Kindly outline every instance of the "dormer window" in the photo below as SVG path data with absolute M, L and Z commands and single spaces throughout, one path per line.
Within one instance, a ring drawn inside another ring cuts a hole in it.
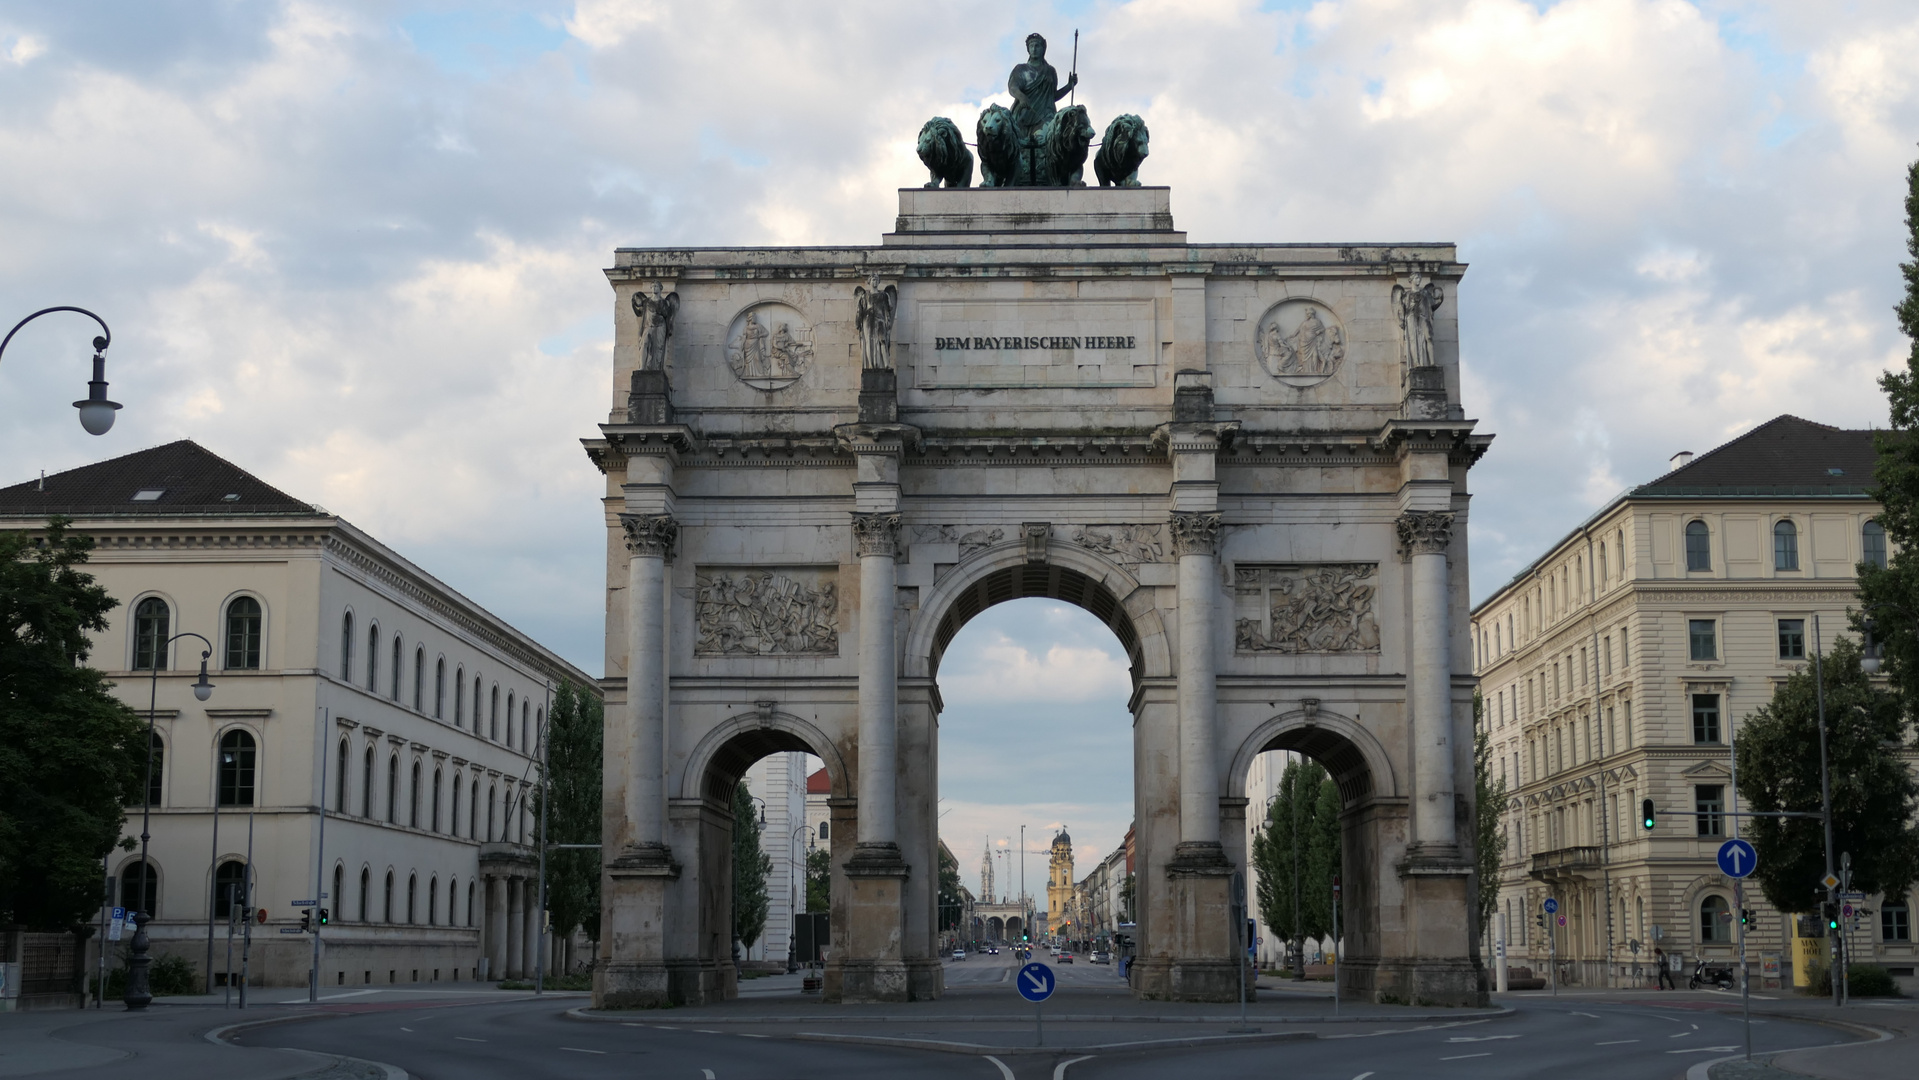
M 165 493 L 165 489 L 141 489 L 134 494 L 130 501 L 158 501 Z

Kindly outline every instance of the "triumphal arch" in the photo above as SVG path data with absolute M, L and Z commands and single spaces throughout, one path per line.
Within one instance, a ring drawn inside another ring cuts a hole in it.
M 614 397 L 589 453 L 607 477 L 607 696 L 603 947 L 595 998 L 604 1007 L 715 1001 L 731 995 L 730 793 L 747 766 L 768 753 L 801 749 L 821 757 L 832 783 L 830 1001 L 926 1000 L 943 990 L 936 940 L 939 671 L 942 652 L 968 619 L 1002 600 L 1044 596 L 1082 606 L 1108 625 L 1131 659 L 1138 943 L 1131 984 L 1141 998 L 1223 1001 L 1237 994 L 1230 878 L 1244 863 L 1245 777 L 1257 752 L 1293 748 L 1327 765 L 1344 795 L 1344 994 L 1384 1001 L 1472 1004 L 1485 998 L 1473 924 L 1471 685 L 1467 637 L 1466 472 L 1488 445 L 1460 405 L 1456 289 L 1464 269 L 1450 244 L 1188 243 L 1166 187 L 1136 186 L 1147 134 L 1136 116 L 1114 119 L 1106 138 L 1130 152 L 1098 169 L 1104 187 L 1077 186 L 1092 125 L 1037 99 L 1057 86 L 1025 66 L 1027 114 L 980 118 L 979 141 L 1011 154 L 976 188 L 954 123 L 930 122 L 919 143 L 936 187 L 901 189 L 894 230 L 861 247 L 619 249 L 608 275 L 615 297 Z

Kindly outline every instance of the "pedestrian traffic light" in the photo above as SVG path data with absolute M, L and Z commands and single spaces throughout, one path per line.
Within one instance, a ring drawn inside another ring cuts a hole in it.
M 1656 825 L 1655 801 L 1649 798 L 1642 800 L 1642 827 L 1650 832 Z
M 301 932 L 309 932 L 311 929 L 311 909 L 303 909 L 301 916 Z
M 318 910 L 318 925 L 323 926 L 328 925 L 330 918 L 329 909 L 323 907 Z

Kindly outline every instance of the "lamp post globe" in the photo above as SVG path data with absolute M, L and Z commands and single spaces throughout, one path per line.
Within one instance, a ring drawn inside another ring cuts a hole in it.
M 34 312 L 16 324 L 0 342 L 0 354 L 4 354 L 5 347 L 22 327 L 39 316 L 55 312 L 69 311 L 84 314 L 100 324 L 103 333 L 93 339 L 92 378 L 88 383 L 88 397 L 73 403 L 83 427 L 88 433 L 97 436 L 103 435 L 112 428 L 116 412 L 123 406 L 106 398 L 108 385 L 104 372 L 104 352 L 111 340 L 110 330 L 99 316 L 83 308 L 68 306 L 56 306 Z

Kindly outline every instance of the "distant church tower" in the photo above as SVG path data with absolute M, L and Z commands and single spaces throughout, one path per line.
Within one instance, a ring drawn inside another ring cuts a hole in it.
M 994 880 L 993 854 L 989 838 L 982 860 L 981 869 L 981 901 L 989 904 L 997 902 Z
M 1049 861 L 1049 880 L 1047 890 L 1048 925 L 1056 934 L 1071 916 L 1075 881 L 1071 840 L 1063 826 L 1052 840 Z

